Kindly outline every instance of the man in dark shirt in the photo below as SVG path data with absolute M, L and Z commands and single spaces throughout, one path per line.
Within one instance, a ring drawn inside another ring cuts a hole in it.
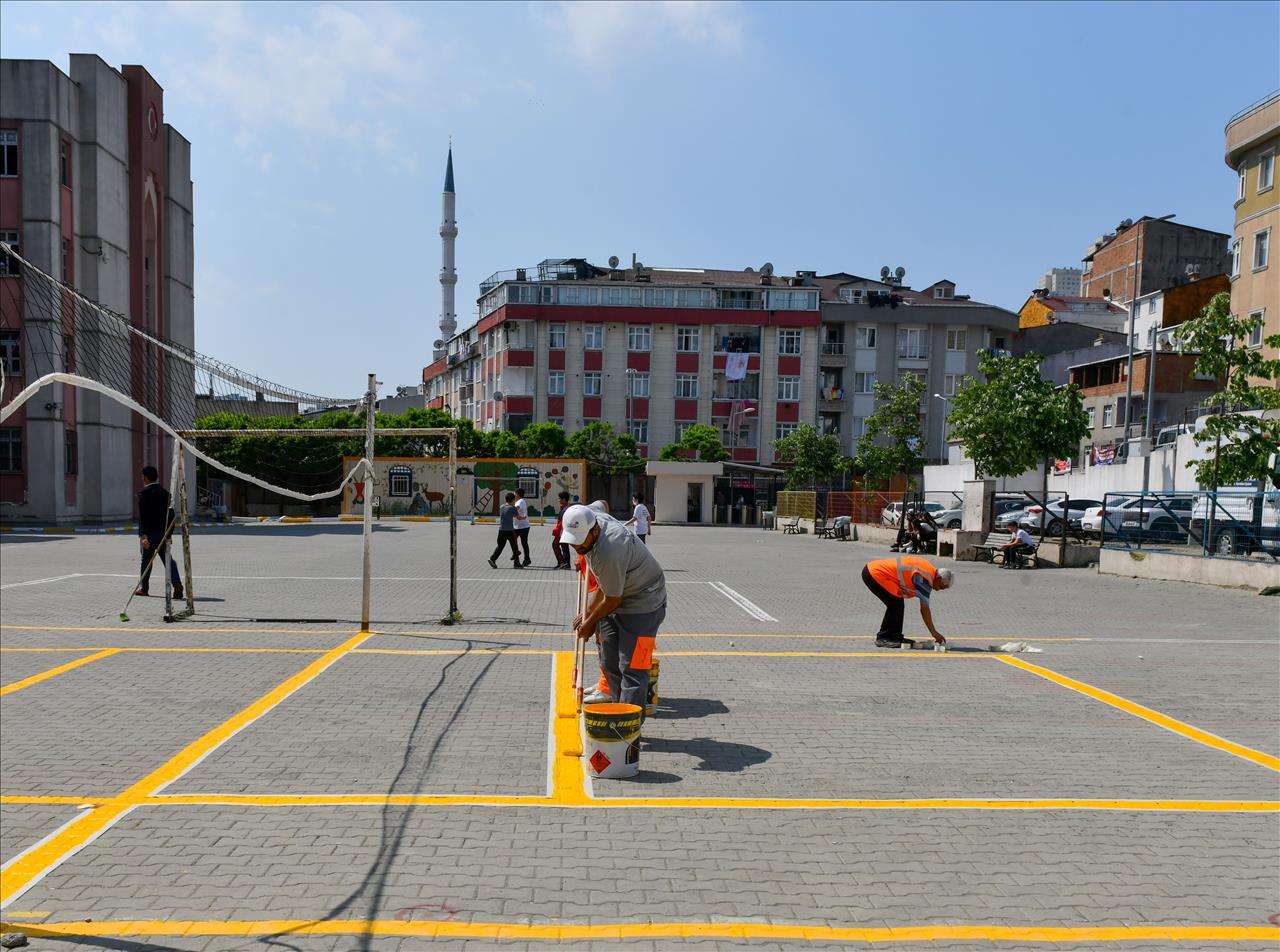
M 141 551 L 141 575 L 135 595 L 147 596 L 151 571 L 154 560 L 167 561 L 167 544 L 166 537 L 172 517 L 169 492 L 158 483 L 158 470 L 153 466 L 148 465 L 141 470 L 144 487 L 138 494 L 139 532 Z M 182 598 L 184 594 L 182 581 L 175 561 L 171 567 L 171 572 L 174 598 Z

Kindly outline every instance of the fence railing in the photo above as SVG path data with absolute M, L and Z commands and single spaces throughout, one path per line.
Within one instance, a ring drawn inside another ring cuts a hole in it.
M 1106 493 L 1101 511 L 1087 520 L 1090 529 L 1094 522 L 1104 548 L 1155 551 L 1204 557 L 1280 560 L 1280 492 L 1235 489 L 1216 492 Z

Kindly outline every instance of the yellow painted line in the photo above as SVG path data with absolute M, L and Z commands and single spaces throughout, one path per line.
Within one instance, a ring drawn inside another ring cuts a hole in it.
M 331 629 L 267 628 L 197 628 L 178 625 L 170 625 L 162 628 L 128 627 L 116 626 L 102 627 L 29 626 L 21 625 L 0 625 L 0 631 L 92 632 L 141 633 L 166 633 L 172 635 L 183 635 L 191 633 L 207 633 L 228 634 L 245 633 L 264 634 L 349 635 L 358 631 L 350 627 Z
M 282 516 L 279 521 L 282 524 L 303 524 L 310 523 L 314 520 L 309 516 Z
M 344 515 L 339 517 L 339 522 L 363 522 L 363 516 L 351 515 Z
M 99 807 L 86 811 L 53 835 L 17 857 L 0 874 L 0 905 L 7 905 L 59 864 L 106 831 L 142 799 L 157 794 L 222 744 L 322 672 L 329 666 L 369 637 L 371 633 L 358 634 L 330 650 L 232 717 L 190 744 L 166 762 Z
M 107 649 L 84 647 L 18 647 L 0 646 L 0 653 L 47 652 L 87 651 L 102 650 L 130 653 L 284 653 L 299 654 L 321 654 L 325 649 L 319 648 L 209 647 L 137 646 L 117 646 Z
M 423 523 L 432 521 L 430 516 L 400 516 L 398 521 L 405 522 L 416 522 Z
M 1012 656 L 996 655 L 1001 661 L 1020 668 L 1159 726 L 1209 747 L 1223 751 L 1273 770 L 1280 773 L 1280 758 L 1249 748 L 1195 727 L 1102 689 L 1098 688 Z
M 760 657 L 827 658 L 850 658 L 854 657 L 897 658 L 913 657 L 932 658 L 988 658 L 993 656 L 985 652 L 941 652 L 930 650 L 883 649 L 879 651 L 869 652 L 743 651 L 673 650 L 662 649 L 656 652 L 657 656 L 663 657 L 676 656 L 698 656 L 731 657 L 737 656 Z
M 356 649 L 353 654 L 426 655 L 450 655 L 473 654 L 535 655 L 545 656 L 557 653 L 550 649 L 530 649 L 495 647 L 468 648 L 466 649 Z
M 789 799 L 693 797 L 577 797 L 582 778 L 577 759 L 559 756 L 560 742 L 578 742 L 573 719 L 559 719 L 568 726 L 563 737 L 557 736 L 557 757 L 566 765 L 564 775 L 556 780 L 556 791 L 551 797 L 532 795 L 431 795 L 327 794 L 308 795 L 206 794 L 159 795 L 136 799 L 135 806 L 243 806 L 250 807 L 371 806 L 403 805 L 424 806 L 526 806 L 556 808 L 728 809 L 733 810 L 1008 810 L 1012 811 L 1041 810 L 1237 813 L 1280 813 L 1280 801 L 1226 801 L 1052 798 L 1040 799 L 921 798 L 913 799 Z M 567 793 L 560 788 L 560 779 L 567 785 Z
M 41 918 L 49 916 L 51 913 L 47 911 L 7 911 L 5 915 L 11 918 Z
M 16 805 L 27 804 L 95 805 L 106 802 L 110 798 L 96 797 L 40 796 L 6 795 L 0 795 L 0 805 L 12 804 Z
M 119 649 L 108 648 L 53 668 L 41 673 L 0 687 L 0 696 L 4 696 L 24 689 L 82 666 L 118 653 Z
M 734 633 L 678 632 L 671 633 L 662 631 L 659 639 L 676 638 L 780 639 L 849 640 L 874 640 L 876 635 L 844 634 L 738 632 Z M 385 635 L 435 635 L 457 637 L 460 633 L 473 635 L 563 637 L 567 632 L 554 630 L 499 630 L 495 631 L 452 628 L 422 630 L 416 629 L 394 630 L 375 629 L 375 633 Z M 948 642 L 977 642 L 986 644 L 1009 640 L 1005 635 L 986 635 L 982 636 L 948 636 Z M 1039 637 L 1030 636 L 1019 639 L 1029 642 L 1091 642 L 1097 640 L 1091 637 Z
M 968 940 L 995 942 L 1056 943 L 1159 941 L 1274 941 L 1280 938 L 1280 928 L 1272 926 L 1102 925 L 1077 926 L 931 925 L 884 927 L 850 927 L 752 922 L 627 922 L 586 925 L 548 925 L 510 922 L 477 922 L 373 920 L 296 920 L 250 921 L 146 921 L 142 920 L 21 923 L 21 930 L 31 937 L 104 937 L 115 936 L 246 937 L 284 933 L 292 935 L 377 935 L 444 939 L 455 938 L 549 941 L 644 939 L 671 939 L 790 940 L 816 942 L 889 943 Z
M 554 742 L 549 753 L 551 760 L 551 803 L 560 806 L 580 806 L 592 804 L 585 790 L 585 770 L 582 757 L 564 756 L 562 750 L 583 750 L 580 724 L 582 719 L 578 716 L 563 718 L 556 716 L 559 711 L 575 711 L 576 703 L 573 681 L 574 651 L 557 651 L 554 660 L 554 703 L 549 715 L 553 719 L 552 729 Z
M 73 527 L 65 526 L 53 526 L 49 527 L 42 527 L 41 532 L 45 534 L 72 534 L 76 531 Z

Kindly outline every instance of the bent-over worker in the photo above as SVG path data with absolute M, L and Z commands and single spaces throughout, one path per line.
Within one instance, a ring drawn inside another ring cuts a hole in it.
M 949 569 L 936 567 L 926 559 L 916 556 L 899 556 L 895 558 L 870 561 L 863 569 L 862 578 L 867 587 L 884 603 L 886 610 L 875 642 L 877 646 L 897 648 L 914 645 L 914 640 L 903 638 L 904 605 L 907 599 L 914 598 L 919 601 L 921 617 L 937 644 L 945 644 L 946 640 L 934 626 L 930 606 L 930 596 L 936 590 L 946 590 L 953 585 L 954 577 Z
M 665 575 L 649 548 L 619 521 L 602 515 L 588 506 L 574 505 L 565 511 L 561 538 L 586 558 L 587 566 L 599 587 L 589 598 L 585 612 L 574 619 L 575 634 L 585 640 L 598 633 L 600 658 L 612 695 L 622 703 L 645 707 L 651 662 L 658 629 L 665 617 L 666 605 Z

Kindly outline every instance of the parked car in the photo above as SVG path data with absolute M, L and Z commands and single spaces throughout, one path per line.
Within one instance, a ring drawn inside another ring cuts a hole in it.
M 1109 538 L 1123 537 L 1171 541 L 1186 539 L 1194 500 L 1190 497 L 1161 498 L 1151 497 L 1113 498 L 1108 509 L 1101 505 L 1088 508 L 1080 519 L 1081 530 L 1087 534 Z
M 994 528 L 1007 530 L 1010 523 L 1019 523 L 1028 508 L 1033 504 L 1027 497 L 1018 498 L 996 499 L 995 506 Z
M 1194 539 L 1204 540 L 1211 527 L 1212 535 L 1208 540 L 1210 550 L 1220 555 L 1248 555 L 1258 550 L 1270 553 L 1280 553 L 1280 493 L 1273 491 L 1267 493 L 1249 492 L 1222 492 L 1215 497 L 1207 493 L 1194 498 L 1188 528 Z
M 1063 519 L 1070 526 L 1079 527 L 1082 515 L 1089 508 L 1102 505 L 1101 500 L 1071 498 L 1065 501 L 1066 510 L 1064 516 L 1064 501 L 1060 499 L 1050 502 L 1045 506 L 1033 505 L 1024 510 L 1017 523 L 1026 530 L 1042 532 L 1051 535 L 1060 534 L 1064 528 Z
M 960 529 L 963 521 L 963 507 L 956 507 L 958 508 L 947 509 L 931 514 L 933 518 L 941 528 L 948 529 Z
M 901 509 L 902 502 L 892 502 L 882 512 L 881 520 L 883 525 L 897 527 L 902 515 Z M 929 512 L 936 519 L 937 513 L 943 511 L 946 507 L 936 502 L 914 502 L 909 504 L 908 509 L 923 509 Z

